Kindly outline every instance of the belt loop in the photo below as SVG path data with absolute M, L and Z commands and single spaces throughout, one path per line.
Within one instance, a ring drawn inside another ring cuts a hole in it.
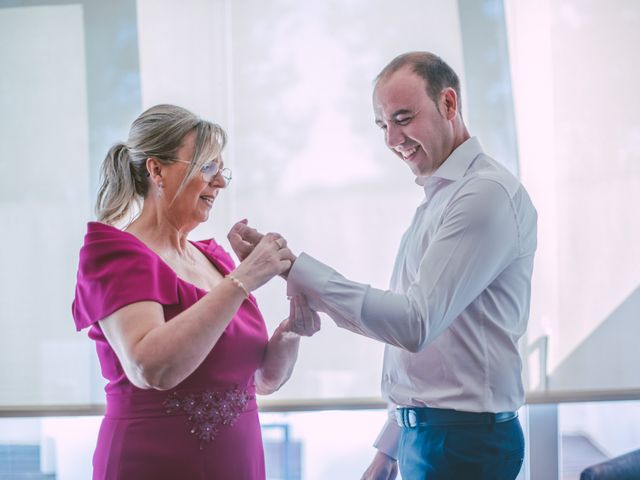
M 398 407 L 396 407 L 395 415 L 396 419 L 396 423 L 401 427 L 405 426 L 404 425 L 403 414 L 402 408 Z

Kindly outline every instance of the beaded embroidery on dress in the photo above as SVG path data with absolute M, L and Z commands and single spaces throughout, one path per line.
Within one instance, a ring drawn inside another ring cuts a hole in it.
M 173 392 L 163 403 L 167 414 L 187 414 L 191 425 L 191 431 L 200 442 L 200 449 L 204 448 L 205 444 L 214 439 L 222 426 L 233 426 L 239 416 L 245 409 L 249 401 L 255 399 L 255 396 L 236 386 L 236 387 L 223 393 L 209 390 L 181 397 L 177 392 Z

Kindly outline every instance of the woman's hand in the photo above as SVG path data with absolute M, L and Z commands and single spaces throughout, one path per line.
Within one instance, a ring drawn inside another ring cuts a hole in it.
M 280 327 L 283 332 L 291 332 L 301 336 L 311 336 L 320 330 L 321 326 L 320 318 L 317 312 L 311 310 L 304 296 L 300 295 L 296 295 L 290 299 L 290 313 L 288 318 L 283 321 Z
M 240 261 L 244 261 L 264 236 L 255 229 L 248 226 L 248 219 L 244 219 L 235 223 L 229 232 L 227 237 L 234 252 Z
M 257 392 L 262 395 L 270 394 L 276 391 L 290 378 L 296 361 L 301 340 L 301 336 L 311 336 L 320 330 L 320 319 L 317 313 L 310 309 L 303 296 L 294 296 L 290 302 L 290 315 L 276 329 L 269 341 L 261 367 L 256 371 L 255 378 Z
M 234 271 L 233 275 L 236 279 L 240 280 L 249 291 L 253 291 L 275 276 L 283 273 L 289 270 L 293 262 L 296 258 L 286 245 L 286 240 L 278 234 L 272 233 L 268 233 L 262 237 L 258 243 Z
M 276 238 L 278 244 L 281 248 L 285 248 L 287 244 L 286 240 L 280 235 L 276 233 L 269 233 L 265 235 L 253 228 L 248 226 L 248 221 L 244 219 L 235 223 L 229 232 L 227 237 L 234 252 L 241 262 L 248 258 L 261 242 L 267 237 L 271 236 Z M 291 267 L 297 257 L 288 250 L 291 255 L 290 259 L 291 261 L 285 269 L 277 273 L 286 280 Z

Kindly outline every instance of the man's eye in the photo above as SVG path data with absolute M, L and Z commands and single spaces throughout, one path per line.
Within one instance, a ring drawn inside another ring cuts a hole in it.
M 406 125 L 410 122 L 412 118 L 410 117 L 404 117 L 402 118 L 397 118 L 395 121 L 396 124 L 401 125 Z
M 386 130 L 387 128 L 388 127 L 384 124 L 378 124 L 378 127 L 383 130 Z

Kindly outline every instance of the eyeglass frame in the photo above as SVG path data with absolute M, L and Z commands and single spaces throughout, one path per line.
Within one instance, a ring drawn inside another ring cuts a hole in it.
M 224 179 L 225 187 L 229 185 L 232 179 L 232 171 L 227 167 L 220 169 L 219 163 L 212 161 L 206 163 L 200 168 L 200 172 L 202 175 L 204 181 L 208 183 L 212 181 L 218 174 Z M 216 166 L 215 172 L 211 174 L 204 171 L 212 166 L 212 164 Z M 174 162 L 182 163 L 191 165 L 193 163 L 188 161 L 183 160 L 173 159 Z

